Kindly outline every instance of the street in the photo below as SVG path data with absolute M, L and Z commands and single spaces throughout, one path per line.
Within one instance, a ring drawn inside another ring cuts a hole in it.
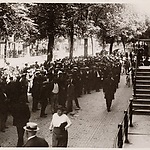
M 129 103 L 129 98 L 133 97 L 132 96 L 132 87 L 128 88 L 125 84 L 125 75 L 124 75 L 122 76 L 121 77 L 121 81 L 115 95 L 115 101 L 114 99 L 112 104 L 111 111 L 112 112 L 107 112 L 106 108 L 106 104 L 102 90 L 98 92 L 93 91 L 91 94 L 83 95 L 79 99 L 81 110 L 75 111 L 75 115 L 73 116 L 69 116 L 72 122 L 72 126 L 69 129 L 69 140 L 68 147 L 79 148 L 112 148 L 114 143 L 115 138 L 118 130 L 118 124 L 123 120 L 124 110 L 128 107 Z M 52 115 L 51 113 L 51 109 L 50 105 L 49 105 L 46 110 L 47 115 L 48 114 L 47 118 L 40 118 L 40 111 L 39 111 L 35 113 L 32 112 L 30 121 L 38 123 L 40 130 L 39 130 L 37 135 L 46 139 L 49 144 L 50 148 L 51 146 L 52 134 L 50 133 L 49 128 L 50 123 Z M 7 129 L 5 133 L 0 132 L 0 143 L 1 147 L 15 147 L 17 142 L 17 136 L 16 129 L 12 124 L 12 118 L 10 115 L 6 124 L 9 128 Z M 30 111 L 32 102 L 31 96 L 29 96 L 29 101 Z

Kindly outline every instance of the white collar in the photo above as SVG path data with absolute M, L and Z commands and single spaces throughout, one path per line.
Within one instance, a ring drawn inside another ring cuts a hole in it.
M 35 135 L 31 136 L 27 139 L 29 140 L 37 136 Z

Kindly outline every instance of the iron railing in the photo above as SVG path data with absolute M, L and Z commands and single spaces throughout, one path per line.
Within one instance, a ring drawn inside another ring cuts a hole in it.
M 132 102 L 133 98 L 130 98 L 130 102 L 128 107 L 127 110 L 124 111 L 124 115 L 121 123 L 118 124 L 118 130 L 114 141 L 113 148 L 122 148 L 124 143 L 129 143 L 128 136 L 128 132 L 129 126 L 132 127 L 133 127 L 132 120 L 132 115 L 133 115 L 132 111 L 133 113 L 132 108 Z

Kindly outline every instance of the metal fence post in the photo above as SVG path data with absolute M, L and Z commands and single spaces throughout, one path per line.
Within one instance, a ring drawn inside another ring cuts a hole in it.
M 135 98 L 136 94 L 136 70 L 134 70 L 133 83 L 133 95 Z
M 123 139 L 122 128 L 122 124 L 119 124 L 118 126 L 119 130 L 118 135 L 118 148 L 122 148 L 123 146 Z
M 133 98 L 130 98 L 129 113 L 130 123 L 130 127 L 133 127 L 132 119 L 133 115 L 132 105 L 133 103 Z
M 125 116 L 124 117 L 124 127 L 125 139 L 125 143 L 129 143 L 128 136 L 128 113 L 126 109 L 124 112 Z

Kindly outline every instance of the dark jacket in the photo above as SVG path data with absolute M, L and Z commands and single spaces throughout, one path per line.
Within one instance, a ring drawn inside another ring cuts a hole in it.
M 31 91 L 33 97 L 39 99 L 40 97 L 40 89 L 42 85 L 40 79 L 37 77 L 36 76 L 33 80 L 33 85 Z
M 18 102 L 21 92 L 21 87 L 19 82 L 16 82 L 12 81 L 14 82 L 9 82 L 6 87 L 6 94 L 9 101 L 10 99 L 10 103 L 13 104 L 17 102 Z
M 68 84 L 67 91 L 67 99 L 68 101 L 73 100 L 75 99 L 75 95 L 74 86 L 71 82 L 71 84 Z
M 26 125 L 27 122 L 29 122 L 30 116 L 30 111 L 28 105 L 25 103 L 20 103 L 13 105 L 12 109 L 13 123 L 14 126 L 18 126 L 22 127 Z
M 112 78 L 108 77 L 109 78 L 105 78 L 103 82 L 103 91 L 105 95 L 106 100 L 110 100 L 114 99 L 115 88 L 114 85 L 114 80 Z
M 35 136 L 36 137 L 32 138 L 29 140 L 27 142 L 23 147 L 49 147 L 49 146 L 45 139 Z
M 3 114 L 7 113 L 8 111 L 8 107 L 7 98 L 3 91 L 0 89 L 0 113 Z
M 43 83 L 43 85 L 41 87 L 40 92 L 39 90 L 40 94 L 40 102 L 44 103 L 48 103 L 48 99 L 50 96 L 52 88 L 52 84 L 49 82 L 45 82 L 47 83 Z

